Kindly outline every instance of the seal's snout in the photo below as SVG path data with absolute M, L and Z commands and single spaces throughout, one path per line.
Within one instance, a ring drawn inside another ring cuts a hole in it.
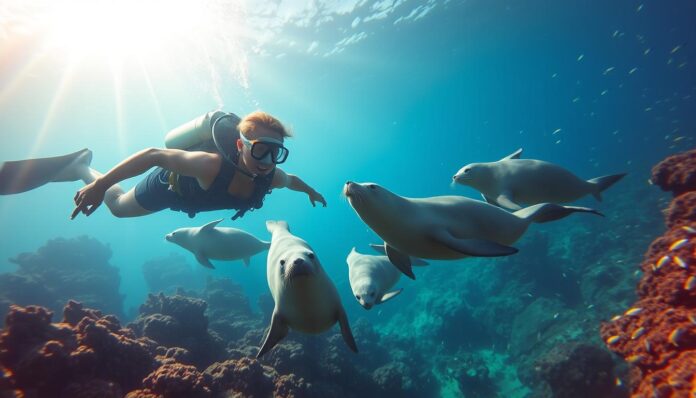
M 346 184 L 345 182 L 344 187 L 343 192 L 345 196 L 350 197 L 352 193 L 351 187 L 352 188 L 354 184 L 352 181 L 346 181 Z
M 290 266 L 286 271 L 286 278 L 289 279 L 295 278 L 301 276 L 309 276 L 314 274 L 314 269 L 312 263 L 301 257 L 293 259 Z
M 165 236 L 165 240 L 167 241 L 171 241 L 173 236 L 172 234 L 168 234 Z
M 298 266 L 300 266 L 304 264 L 304 260 L 302 258 L 298 258 L 294 260 L 293 265 Z
M 362 302 L 362 306 L 367 310 L 370 310 L 373 306 L 373 304 L 372 303 L 368 303 L 364 302 L 363 304 Z

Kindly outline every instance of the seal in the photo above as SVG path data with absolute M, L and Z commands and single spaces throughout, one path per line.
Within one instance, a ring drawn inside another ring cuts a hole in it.
M 267 278 L 270 291 L 275 303 L 270 326 L 257 356 L 259 358 L 272 348 L 287 335 L 289 328 L 308 334 L 316 334 L 326 331 L 338 321 L 344 341 L 353 352 L 358 351 L 346 314 L 334 285 L 323 269 L 315 252 L 305 241 L 291 233 L 285 221 L 267 221 L 266 226 L 272 236 L 267 263 Z
M 471 187 L 479 191 L 487 202 L 511 210 L 519 210 L 524 205 L 532 205 L 540 203 L 569 203 L 589 194 L 593 195 L 597 200 L 601 202 L 601 192 L 608 188 L 625 176 L 627 173 L 603 176 L 585 181 L 562 167 L 548 162 L 532 159 L 519 159 L 522 153 L 522 148 L 498 161 L 485 163 L 471 163 L 461 168 L 453 177 L 453 182 Z
M 363 308 L 369 310 L 375 305 L 381 304 L 397 296 L 404 289 L 399 289 L 394 291 L 388 292 L 400 279 L 401 273 L 389 260 L 386 255 L 378 255 L 380 256 L 361 254 L 353 247 L 346 260 L 349 267 L 349 281 L 354 295 L 356 299 Z M 427 265 L 427 263 L 419 259 L 413 258 L 411 261 L 413 265 Z M 382 245 L 370 245 L 381 253 L 384 250 Z
M 240 229 L 221 227 L 216 226 L 224 219 L 219 219 L 201 227 L 185 228 L 180 228 L 166 235 L 165 239 L 186 249 L 193 253 L 200 264 L 208 268 L 215 269 L 209 259 L 224 260 L 242 260 L 247 267 L 250 261 L 250 257 L 270 247 L 270 242 L 263 241 Z
M 511 213 L 488 203 L 459 196 L 442 196 L 423 198 L 408 198 L 400 196 L 374 183 L 356 183 L 347 181 L 342 191 L 357 214 L 384 242 L 385 251 L 390 261 L 410 278 L 415 279 L 411 266 L 410 256 L 426 259 L 458 259 L 471 256 L 482 257 L 506 256 L 516 253 L 517 249 L 509 246 L 520 238 L 531 223 L 541 223 L 559 219 L 576 212 L 600 213 L 593 209 L 581 207 L 565 206 L 549 203 L 539 204 Z

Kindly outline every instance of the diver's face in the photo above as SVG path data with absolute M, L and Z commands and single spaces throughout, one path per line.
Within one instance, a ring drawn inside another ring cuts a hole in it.
M 241 155 L 241 160 L 246 168 L 252 173 L 260 175 L 268 175 L 277 165 L 270 160 L 270 154 L 267 158 L 257 159 L 252 155 L 252 149 L 250 145 L 245 145 L 243 141 L 240 138 L 237 142 L 238 149 Z M 248 141 L 263 140 L 263 138 L 269 138 L 273 140 L 283 142 L 283 137 L 279 133 L 259 125 L 258 127 L 244 135 Z

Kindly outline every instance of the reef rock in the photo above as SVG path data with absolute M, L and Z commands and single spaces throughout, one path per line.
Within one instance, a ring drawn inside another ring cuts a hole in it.
M 120 277 L 118 268 L 108 264 L 112 253 L 109 247 L 89 237 L 83 236 L 72 239 L 61 238 L 50 240 L 34 253 L 22 253 L 9 261 L 18 265 L 17 272 L 0 274 L 0 316 L 6 312 L 7 307 L 2 306 L 2 301 L 22 305 L 38 305 L 47 307 L 54 312 L 61 312 L 63 304 L 72 298 L 89 306 L 117 316 L 122 316 L 123 297 L 119 292 Z
M 632 394 L 637 397 L 664 397 L 691 396 L 696 388 L 696 297 L 696 152 L 692 151 L 668 158 L 653 169 L 652 181 L 677 196 L 671 203 L 666 215 L 667 232 L 652 243 L 641 266 L 643 275 L 637 287 L 638 300 L 632 307 L 601 326 L 601 335 L 609 349 L 624 358 L 630 367 Z

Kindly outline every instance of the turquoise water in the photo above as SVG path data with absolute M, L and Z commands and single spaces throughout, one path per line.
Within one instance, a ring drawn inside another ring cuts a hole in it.
M 696 35 L 694 2 L 506 1 L 449 1 L 315 2 L 308 5 L 266 2 L 215 4 L 207 29 L 176 32 L 177 43 L 166 42 L 137 54 L 115 45 L 126 39 L 127 27 L 113 38 L 75 48 L 62 44 L 51 45 L 31 21 L 30 7 L 10 5 L 3 11 L 13 22 L 0 27 L 0 161 L 58 155 L 87 147 L 94 151 L 93 168 L 105 172 L 127 156 L 145 147 L 162 147 L 166 131 L 218 107 L 240 115 L 259 109 L 272 113 L 292 129 L 295 137 L 287 142 L 291 155 L 282 170 L 298 175 L 327 198 L 327 208 L 312 208 L 304 194 L 280 189 L 266 198 L 264 207 L 232 223 L 232 211 L 202 213 L 192 220 L 183 213 L 165 211 L 143 218 L 115 219 L 103 205 L 93 216 L 68 220 L 78 183 L 51 184 L 20 195 L 0 197 L 0 272 L 13 272 L 16 267 L 6 259 L 35 251 L 51 238 L 87 235 L 109 245 L 113 252 L 110 263 L 119 269 L 126 314 L 145 300 L 147 292 L 141 269 L 143 262 L 177 253 L 185 257 L 196 272 L 217 277 L 227 276 L 242 284 L 252 304 L 267 290 L 264 254 L 254 257 L 248 269 L 239 262 L 216 262 L 217 270 L 203 270 L 189 253 L 165 241 L 164 235 L 182 226 L 198 226 L 219 218 L 227 218 L 220 226 L 241 228 L 263 239 L 270 239 L 263 222 L 270 219 L 287 220 L 293 232 L 311 243 L 337 286 L 352 322 L 364 317 L 387 332 L 417 334 L 399 328 L 398 324 L 436 315 L 425 312 L 424 297 L 450 295 L 455 306 L 476 285 L 485 286 L 480 294 L 467 299 L 470 306 L 485 308 L 494 298 L 486 288 L 502 265 L 534 260 L 526 254 L 501 260 L 436 261 L 414 281 L 401 278 L 402 295 L 368 313 L 352 298 L 345 259 L 353 245 L 366 254 L 377 236 L 363 224 L 340 193 L 345 181 L 374 181 L 403 196 L 420 197 L 455 194 L 479 199 L 475 190 L 450 186 L 451 175 L 468 162 L 496 160 L 522 147 L 525 157 L 557 162 L 585 179 L 627 171 L 630 175 L 606 192 L 602 204 L 586 198 L 578 203 L 606 212 L 606 220 L 577 214 L 555 224 L 533 226 L 517 247 L 532 247 L 539 236 L 547 236 L 558 263 L 570 259 L 579 264 L 591 252 L 593 261 L 638 263 L 647 243 L 659 232 L 661 195 L 647 184 L 650 168 L 664 156 L 694 147 L 696 124 Z M 591 238 L 598 230 L 611 235 L 615 242 Z M 487 348 L 496 342 L 483 337 L 474 346 Z M 581 296 L 573 305 L 581 309 L 590 304 Z M 122 182 L 127 189 L 137 184 L 138 178 Z M 425 339 L 431 319 L 423 319 Z M 585 238 L 580 250 L 573 240 Z M 89 37 L 88 25 L 78 36 Z

